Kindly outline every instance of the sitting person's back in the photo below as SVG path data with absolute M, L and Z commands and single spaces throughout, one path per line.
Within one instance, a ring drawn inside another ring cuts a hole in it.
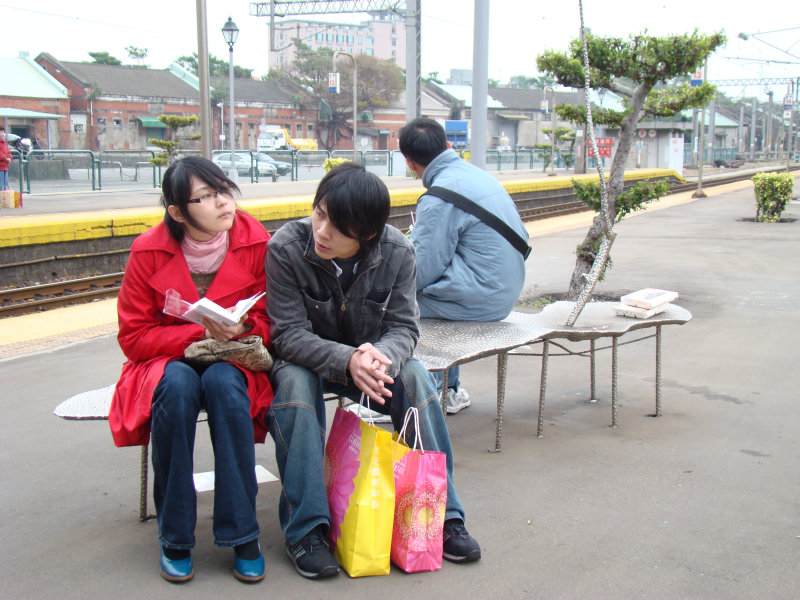
M 422 316 L 458 320 L 494 321 L 504 319 L 511 311 L 524 285 L 525 269 L 523 257 L 506 239 L 476 217 L 433 195 L 425 194 L 419 201 L 411 240 L 417 252 L 418 271 L 417 278 L 418 292 L 417 297 Z M 430 162 L 423 171 L 422 180 L 425 188 L 442 187 L 461 194 L 500 218 L 525 240 L 529 236 L 509 195 L 497 179 L 460 158 L 453 150 L 447 149 Z

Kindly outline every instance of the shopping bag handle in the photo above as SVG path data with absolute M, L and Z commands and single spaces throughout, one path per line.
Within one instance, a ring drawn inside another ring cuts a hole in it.
M 408 444 L 405 438 L 405 432 L 412 417 L 414 421 L 415 440 L 412 450 L 416 451 L 418 442 L 420 452 L 424 454 L 425 451 L 423 447 L 419 430 L 419 417 L 418 410 L 416 407 L 410 406 L 405 415 L 403 425 L 398 435 L 408 446 Z
M 373 412 L 370 407 L 370 399 L 363 391 L 359 400 L 359 404 L 364 407 L 364 400 L 366 397 L 366 404 L 367 412 L 366 410 L 367 418 L 367 422 L 374 428 L 375 424 L 373 416 Z

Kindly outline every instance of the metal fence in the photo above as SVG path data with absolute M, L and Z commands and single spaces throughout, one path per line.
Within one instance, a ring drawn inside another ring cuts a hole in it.
M 72 191 L 149 188 L 160 187 L 164 169 L 149 162 L 156 156 L 154 151 L 124 150 L 108 150 L 97 152 L 86 150 L 32 150 L 24 160 L 17 151 L 12 150 L 12 161 L 9 168 L 10 186 L 27 194 Z M 253 183 L 280 180 L 283 176 L 293 181 L 321 179 L 325 175 L 324 164 L 328 158 L 342 158 L 352 160 L 353 150 L 281 151 L 260 152 L 247 150 L 234 150 L 236 170 L 241 181 Z M 545 163 L 542 153 L 530 150 L 507 151 L 487 150 L 485 167 L 490 171 L 542 169 Z M 368 170 L 380 176 L 406 176 L 407 172 L 404 159 L 399 151 L 369 150 L 357 152 L 357 159 Z M 229 150 L 213 150 L 211 159 L 227 173 L 231 167 Z M 290 164 L 292 169 L 282 168 L 284 172 L 273 175 L 265 155 L 276 161 Z M 179 153 L 184 156 L 201 154 L 199 150 L 183 150 Z M 556 167 L 563 169 L 566 165 L 562 157 L 557 155 Z M 459 153 L 468 160 L 468 153 Z

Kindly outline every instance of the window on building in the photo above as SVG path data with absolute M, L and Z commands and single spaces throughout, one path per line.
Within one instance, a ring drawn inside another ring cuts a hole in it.
M 396 45 L 396 39 L 392 39 L 391 42 L 391 44 L 394 48 Z
M 334 41 L 334 35 L 331 33 L 327 33 L 326 36 L 326 41 Z
M 299 138 L 300 137 L 303 135 L 303 124 L 299 123 L 297 124 L 296 125 L 296 134 Z
M 336 37 L 336 41 L 340 43 L 344 41 L 344 35 L 342 34 L 337 34 Z
M 291 134 L 292 129 L 291 124 L 287 123 L 286 122 L 283 126 L 284 130 L 285 129 Z
M 357 39 L 357 43 L 360 45 L 363 44 L 363 39 L 362 37 L 358 37 Z
M 314 125 L 312 124 L 307 124 L 307 133 L 310 138 L 313 138 Z
M 324 39 L 324 34 L 322 33 L 317 33 L 315 37 L 316 40 L 319 41 L 323 41 Z
M 369 48 L 367 49 L 366 50 L 366 54 L 370 56 L 371 56 L 375 53 L 373 53 L 373 49 Z
M 122 126 L 123 123 L 121 118 L 117 117 L 118 118 L 113 118 L 112 123 L 113 121 L 113 125 L 118 126 Z
M 371 37 L 367 37 L 366 40 L 366 44 L 369 45 L 373 45 L 373 38 Z
M 137 127 L 137 122 L 138 120 L 134 118 L 129 118 L 128 121 L 128 126 L 131 127 Z
M 354 42 L 354 36 L 350 35 L 347 35 L 346 38 L 347 43 L 352 45 Z
M 106 124 L 106 118 L 104 117 L 97 117 L 97 124 L 100 126 L 105 126 Z

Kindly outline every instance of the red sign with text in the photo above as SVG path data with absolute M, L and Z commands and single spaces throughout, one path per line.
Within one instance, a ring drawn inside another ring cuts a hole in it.
M 596 138 L 599 156 L 602 157 L 611 158 L 612 154 L 612 149 L 614 142 L 614 138 Z M 586 154 L 590 157 L 594 157 L 594 152 L 590 140 L 587 140 L 588 153 Z

